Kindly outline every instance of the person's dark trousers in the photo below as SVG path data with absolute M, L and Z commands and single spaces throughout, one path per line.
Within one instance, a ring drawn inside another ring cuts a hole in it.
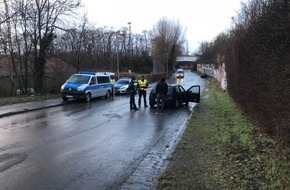
M 139 97 L 138 104 L 140 108 L 141 106 L 141 101 L 143 95 L 144 101 L 144 106 L 147 107 L 149 106 L 147 106 L 146 97 L 146 90 L 139 90 Z
M 166 95 L 162 94 L 157 94 L 157 112 L 158 114 L 160 109 L 161 111 L 161 113 L 163 113 L 165 101 Z
M 137 107 L 135 103 L 135 95 L 134 94 L 130 94 L 130 110 L 131 110 L 135 109 L 133 110 L 137 109 Z
M 110 96 L 113 97 L 114 95 L 114 89 L 112 84 L 111 91 L 111 92 Z

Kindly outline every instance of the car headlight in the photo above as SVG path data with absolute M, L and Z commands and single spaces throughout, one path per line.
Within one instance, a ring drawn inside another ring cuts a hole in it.
M 128 85 L 124 85 L 126 86 L 123 86 L 119 89 L 122 90 L 126 90 L 128 87 Z
M 85 88 L 77 88 L 77 91 L 81 92 L 85 90 Z

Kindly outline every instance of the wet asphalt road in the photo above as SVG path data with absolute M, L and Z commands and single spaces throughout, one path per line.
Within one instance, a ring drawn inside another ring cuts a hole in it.
M 129 111 L 129 96 L 116 96 L 112 99 L 95 99 L 90 103 L 74 102 L 56 107 L 14 115 L 7 117 L 1 118 L 0 129 L 0 190 L 37 190 L 41 189 L 54 190 L 78 190 L 83 189 L 87 190 L 106 189 L 155 189 L 157 182 L 157 177 L 164 166 L 166 158 L 173 148 L 184 130 L 188 118 L 195 104 L 190 102 L 189 107 L 182 107 L 177 110 L 166 109 L 164 114 L 155 116 L 155 108 L 142 108 L 138 111 Z M 204 79 L 186 70 L 184 79 L 179 79 L 175 82 L 182 84 L 186 89 L 193 85 L 203 85 Z

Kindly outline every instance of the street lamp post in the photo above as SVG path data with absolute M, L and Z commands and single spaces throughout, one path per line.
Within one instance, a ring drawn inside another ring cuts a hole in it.
M 117 39 L 117 76 L 119 80 L 120 67 L 119 58 L 119 48 L 120 42 L 118 38 L 118 36 L 123 36 L 124 35 L 122 31 L 119 30 L 115 32 Z
M 166 52 L 167 62 L 167 77 L 168 75 L 168 62 L 169 56 L 168 58 L 169 54 L 167 53 Z
M 119 48 L 118 50 L 119 46 L 117 49 L 117 77 L 119 80 Z
M 132 45 L 131 38 L 131 22 L 128 22 L 129 28 L 129 43 L 128 41 L 129 49 L 129 54 L 133 53 L 131 52 L 132 50 L 132 46 L 131 43 Z

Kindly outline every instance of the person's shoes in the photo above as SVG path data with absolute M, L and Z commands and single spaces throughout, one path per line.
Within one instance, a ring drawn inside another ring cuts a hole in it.
M 145 105 L 145 107 L 148 107 L 148 105 Z
M 159 115 L 159 112 L 155 112 L 156 115 Z
M 137 108 L 138 107 L 134 108 L 134 111 L 140 110 Z

